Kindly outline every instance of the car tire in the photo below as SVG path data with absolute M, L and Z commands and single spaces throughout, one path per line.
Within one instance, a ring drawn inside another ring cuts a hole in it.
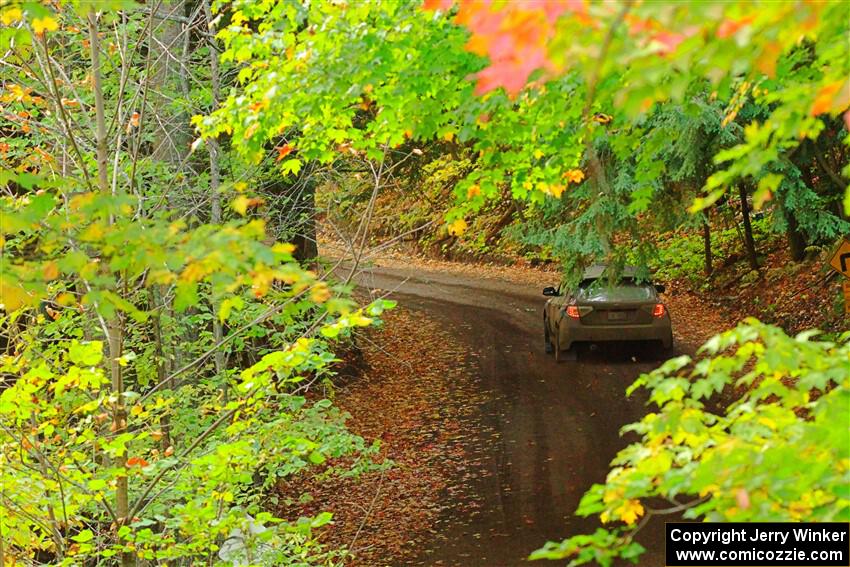
M 555 356 L 555 361 L 559 363 L 561 362 L 568 361 L 573 362 L 577 360 L 577 351 L 575 345 L 566 350 L 562 350 L 560 346 L 560 334 L 558 333 L 552 343 Z
M 578 355 L 577 348 L 574 344 L 569 349 L 560 351 L 560 361 L 575 362 L 578 360 Z
M 665 361 L 674 356 L 675 352 L 675 344 L 671 335 L 669 342 L 668 341 L 669 346 L 664 345 L 666 341 L 660 341 L 658 345 L 658 355 L 661 360 Z

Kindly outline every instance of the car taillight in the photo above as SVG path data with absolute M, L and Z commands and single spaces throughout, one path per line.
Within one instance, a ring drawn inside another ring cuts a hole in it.
M 575 305 L 568 305 L 566 309 L 566 313 L 569 317 L 578 319 L 580 316 L 579 308 Z
M 665 307 L 662 303 L 657 303 L 654 307 L 652 315 L 657 318 L 663 317 L 665 313 Z

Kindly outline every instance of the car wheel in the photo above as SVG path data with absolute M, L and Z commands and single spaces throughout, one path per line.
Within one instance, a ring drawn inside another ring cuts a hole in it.
M 553 347 L 551 342 L 550 335 L 548 327 L 548 323 L 544 315 L 543 321 L 544 325 L 544 348 L 546 353 L 549 354 L 553 352 Z
M 558 362 L 568 361 L 572 362 L 577 360 L 577 351 L 575 343 L 568 349 L 562 350 L 560 343 L 560 333 L 557 331 L 551 342 L 555 356 L 555 361 Z
M 675 353 L 673 340 L 672 335 L 668 341 L 660 341 L 658 347 L 658 353 L 661 360 L 666 360 L 674 356 Z

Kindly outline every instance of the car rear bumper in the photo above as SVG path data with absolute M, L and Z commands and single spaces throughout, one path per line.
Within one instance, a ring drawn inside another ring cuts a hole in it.
M 617 325 L 583 325 L 580 320 L 572 319 L 565 317 L 562 321 L 559 329 L 560 335 L 560 345 L 562 349 L 569 349 L 576 342 L 630 341 L 660 341 L 665 348 L 670 348 L 672 344 L 672 329 L 669 317 L 665 316 L 656 320 L 649 324 Z

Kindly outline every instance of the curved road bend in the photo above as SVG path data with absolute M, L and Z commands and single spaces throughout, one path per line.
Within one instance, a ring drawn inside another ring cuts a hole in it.
M 538 289 L 524 289 L 519 285 L 496 279 L 474 279 L 456 274 L 392 268 L 375 268 L 358 276 L 357 285 L 378 295 L 387 292 L 407 308 L 423 311 L 441 323 L 477 356 L 470 357 L 487 400 L 482 410 L 485 426 L 476 446 L 487 474 L 471 482 L 470 490 L 484 506 L 473 515 L 462 506 L 451 506 L 439 526 L 440 536 L 416 563 L 423 565 L 452 565 L 493 567 L 538 564 L 524 561 L 528 554 L 548 540 L 557 540 L 597 528 L 596 520 L 573 517 L 581 496 L 595 482 L 604 482 L 610 460 L 626 443 L 619 435 L 620 426 L 640 418 L 647 411 L 644 396 L 625 397 L 625 389 L 641 373 L 656 366 L 651 350 L 639 345 L 618 344 L 580 351 L 578 361 L 556 364 L 551 355 L 544 354 L 542 342 L 542 288 L 552 283 L 541 281 Z M 663 565 L 663 522 L 657 519 L 648 524 L 638 539 L 649 551 L 641 557 L 640 565 Z

